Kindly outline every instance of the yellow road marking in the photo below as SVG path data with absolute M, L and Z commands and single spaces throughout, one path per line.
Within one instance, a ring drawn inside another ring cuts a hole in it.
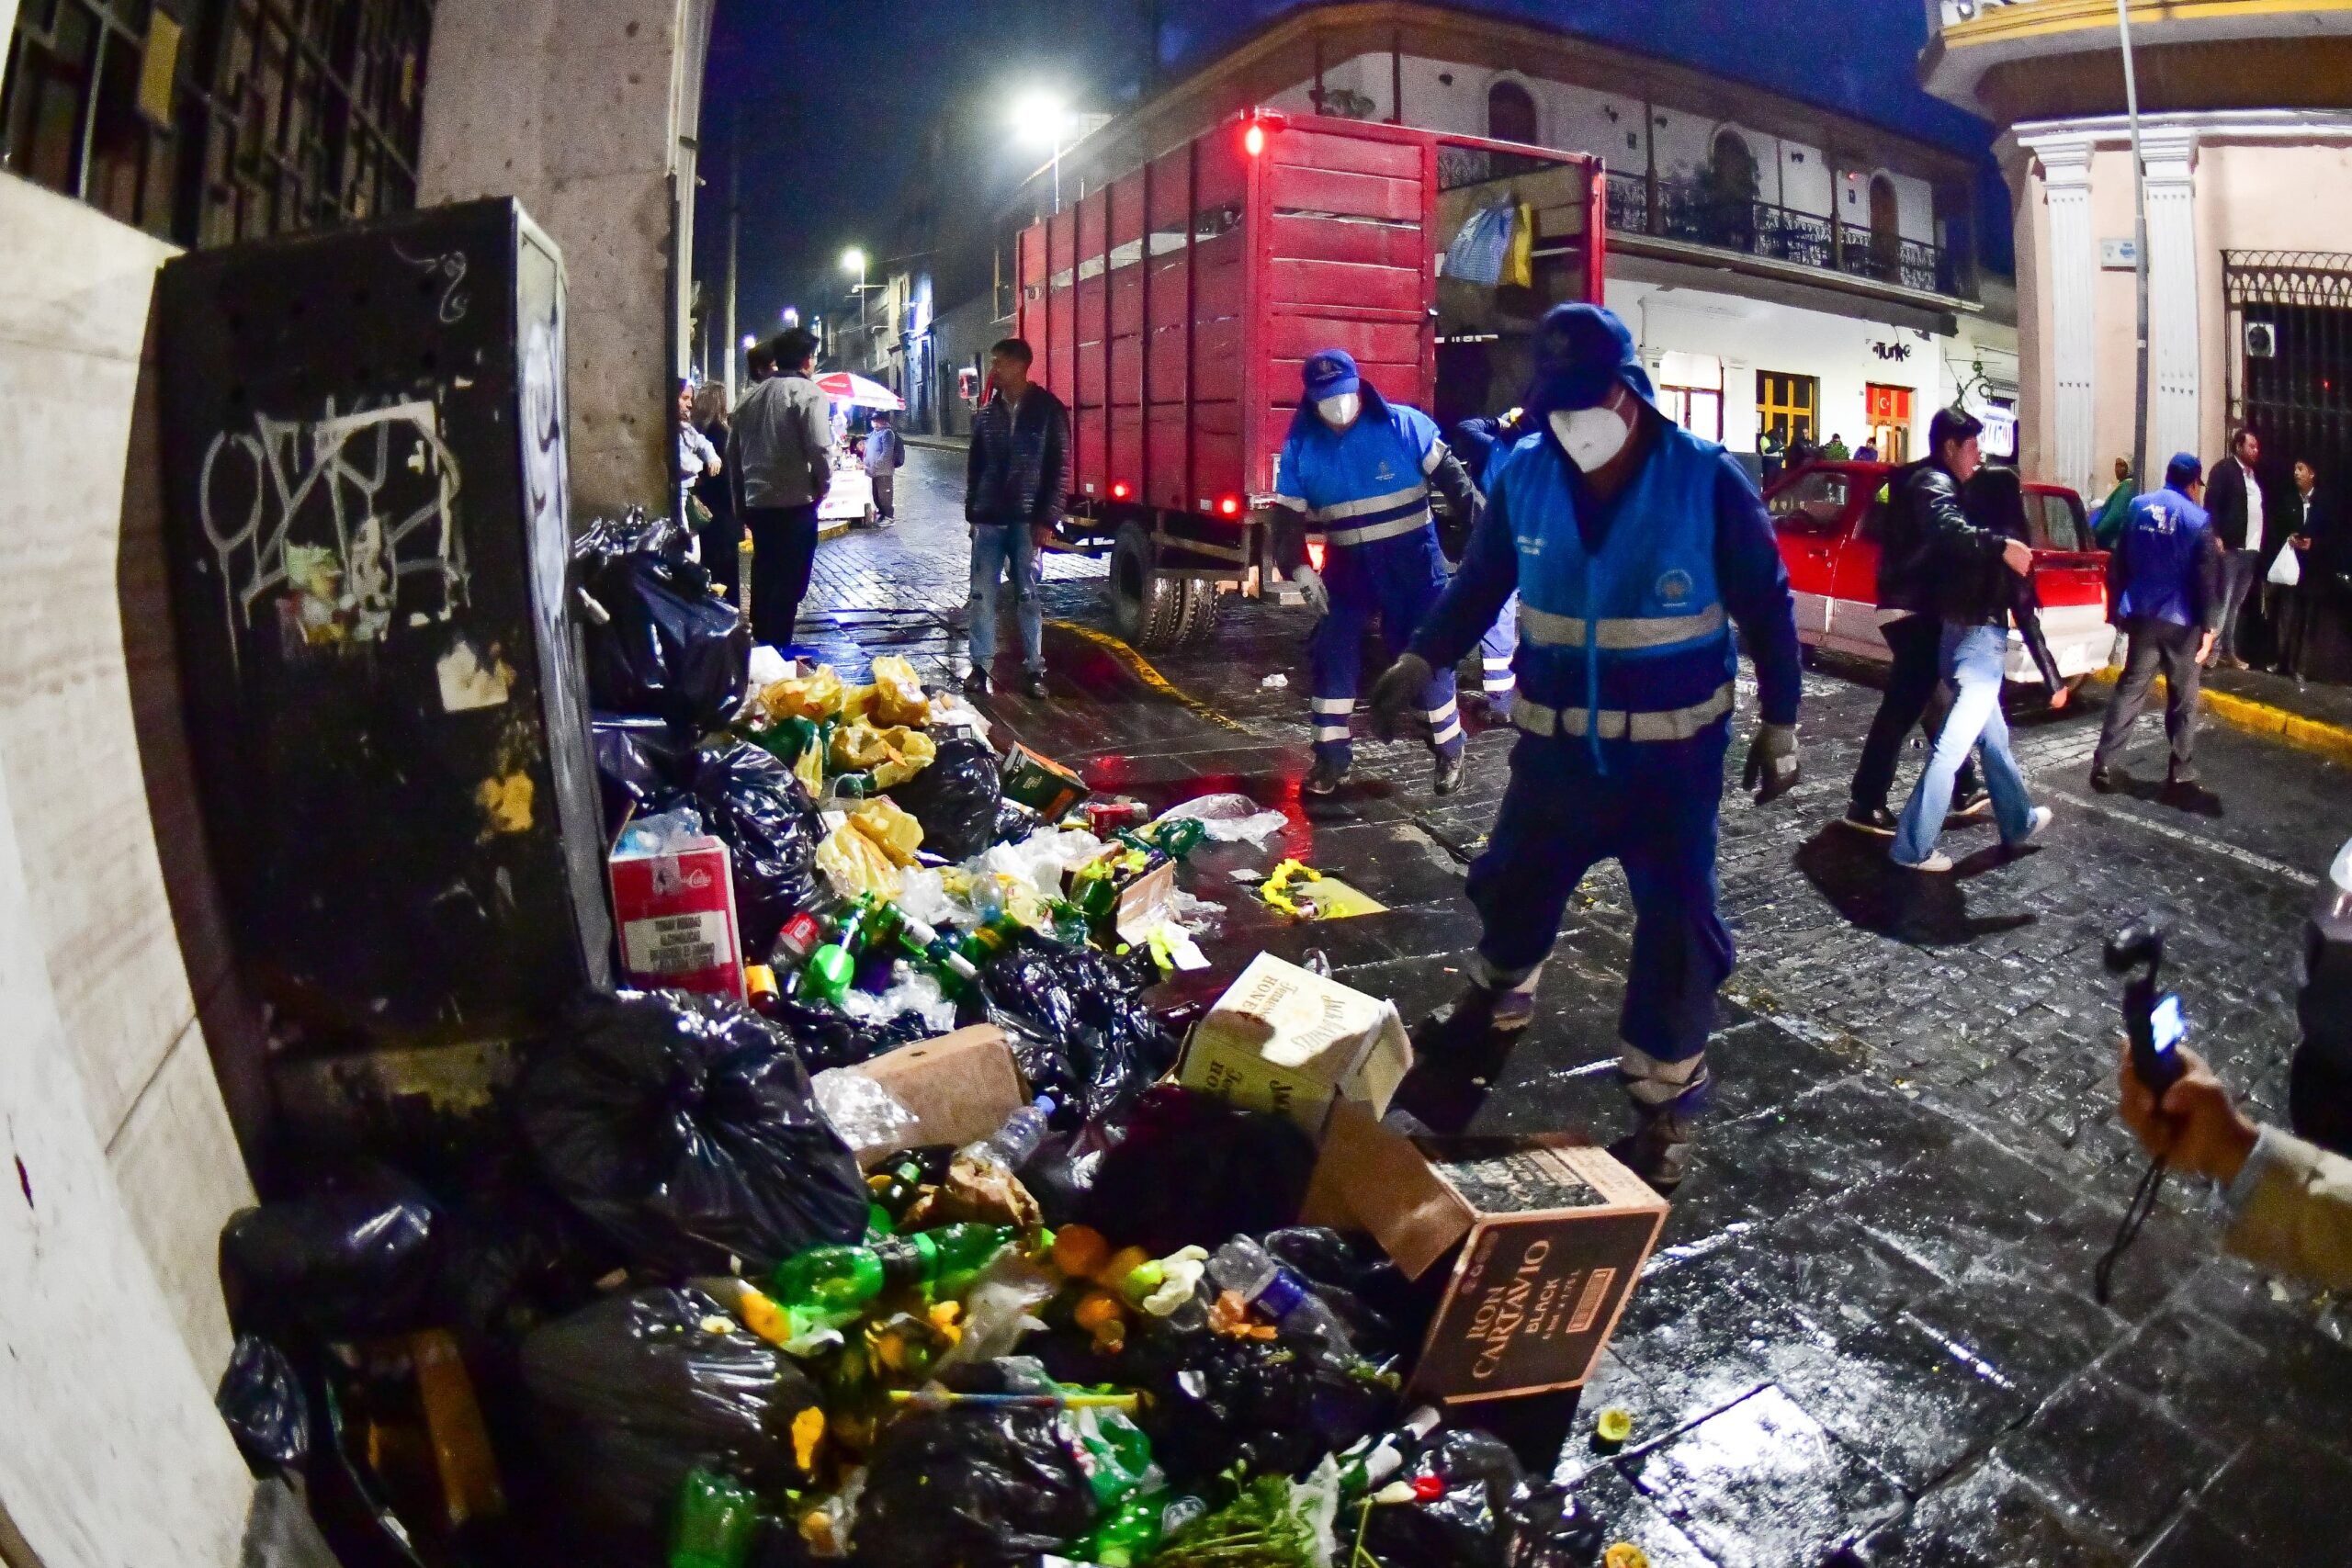
M 2206 686 L 2199 689 L 2203 709 L 2209 716 L 2236 730 L 2281 742 L 2291 747 L 2352 766 L 2352 728 L 2306 717 L 2281 707 Z M 2090 680 L 2112 688 L 2120 673 L 2111 666 L 2091 672 Z M 2160 675 L 2149 689 L 2152 702 L 2159 700 L 2165 683 Z
M 1229 731 L 1247 733 L 1245 727 L 1176 687 L 1129 645 L 1118 637 L 1081 625 L 1056 619 L 1048 623 L 1052 627 L 1073 634 L 1111 652 L 1151 690 L 1182 706 L 1195 716 Z

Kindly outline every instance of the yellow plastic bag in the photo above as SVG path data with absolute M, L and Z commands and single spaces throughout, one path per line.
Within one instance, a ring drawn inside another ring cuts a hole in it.
M 844 725 L 834 733 L 829 761 L 835 772 L 872 771 L 876 789 L 888 790 L 912 777 L 936 759 L 936 745 L 927 734 L 902 727 L 881 728 L 862 722 Z
M 845 720 L 871 722 L 876 689 L 869 684 L 845 689 L 840 716 Z
M 844 693 L 842 681 L 830 666 L 821 666 L 810 676 L 786 679 L 763 688 L 759 700 L 773 722 L 797 717 L 820 722 L 842 712 Z
M 871 671 L 874 692 L 873 716 L 879 724 L 922 727 L 930 721 L 930 704 L 911 663 L 902 657 L 887 655 L 873 659 Z
M 817 868 L 827 877 L 839 896 L 849 899 L 869 892 L 886 898 L 896 898 L 902 889 L 899 872 L 887 852 L 856 826 L 845 824 L 830 834 L 820 846 L 815 858 Z
M 863 803 L 850 816 L 850 824 L 876 843 L 898 866 L 906 867 L 918 864 L 916 852 L 922 842 L 923 831 L 920 823 L 891 799 L 877 797 Z
M 792 765 L 792 773 L 812 798 L 822 795 L 825 786 L 825 768 L 826 748 L 821 737 L 811 737 Z

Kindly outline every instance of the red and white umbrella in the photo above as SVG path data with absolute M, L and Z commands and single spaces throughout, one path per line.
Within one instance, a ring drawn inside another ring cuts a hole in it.
M 831 401 L 849 403 L 853 406 L 902 412 L 906 406 L 902 398 L 887 387 L 853 373 L 833 372 L 817 378 L 816 386 Z

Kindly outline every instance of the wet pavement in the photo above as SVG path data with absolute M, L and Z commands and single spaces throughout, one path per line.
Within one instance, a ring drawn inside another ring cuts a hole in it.
M 2199 749 L 2219 814 L 2184 814 L 2154 801 L 2164 744 L 2156 719 L 2143 719 L 2126 765 L 2148 788 L 2096 797 L 2084 778 L 2100 710 L 2019 717 L 2020 761 L 2057 823 L 2035 853 L 2001 856 L 1988 827 L 1948 839 L 1962 873 L 1938 883 L 1892 872 L 1882 846 L 1833 826 L 1876 694 L 1863 668 L 1820 668 L 1806 677 L 1805 784 L 1769 808 L 1732 795 L 1724 828 L 1724 899 L 1742 951 L 1712 1057 L 1720 1090 L 1697 1168 L 1593 1386 L 1561 1467 L 1616 1538 L 1640 1541 L 1655 1564 L 2160 1565 L 2352 1563 L 2352 1314 L 2218 1255 L 2209 1195 L 2176 1179 L 2100 1306 L 2090 1279 L 2143 1166 L 2113 1107 L 2117 993 L 2098 963 L 2103 939 L 2133 916 L 2163 919 L 2198 1045 L 2265 1120 L 2282 1121 L 2302 919 L 2351 819 L 2344 767 L 2217 728 Z M 1046 588 L 1050 699 L 990 698 L 1002 727 L 1107 789 L 1161 804 L 1236 789 L 1292 820 L 1268 850 L 1207 846 L 1188 873 L 1193 891 L 1227 908 L 1205 948 L 1224 976 L 1257 951 L 1327 951 L 1340 978 L 1418 1015 L 1453 994 L 1476 931 L 1461 883 L 1503 786 L 1508 734 L 1476 735 L 1468 792 L 1435 800 L 1424 747 L 1359 742 L 1356 783 L 1337 803 L 1305 806 L 1306 613 L 1237 603 L 1204 647 L 1145 660 L 1110 638 L 1098 565 L 1055 558 Z M 931 680 L 961 676 L 966 563 L 959 455 L 919 448 L 899 480 L 900 525 L 822 546 L 802 637 L 853 671 L 882 650 L 910 656 Z M 1480 1129 L 1571 1128 L 1613 1138 L 1622 1114 L 1610 1069 L 1632 921 L 1622 876 L 1606 865 L 1587 881 L 1543 985 L 1543 1016 L 1477 1115 Z M 1232 876 L 1288 854 L 1338 874 L 1390 907 L 1386 913 L 1306 928 L 1282 922 Z M 1591 1450 L 1590 1417 L 1611 1404 L 1634 1414 L 1634 1440 L 1614 1456 Z

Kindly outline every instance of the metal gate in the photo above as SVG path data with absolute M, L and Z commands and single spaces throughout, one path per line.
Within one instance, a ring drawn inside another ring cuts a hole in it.
M 2231 427 L 2252 427 L 2263 438 L 2262 480 L 2276 494 L 2288 494 L 2292 463 L 2306 460 L 2335 488 L 2352 483 L 2352 254 L 2228 251 L 2224 253 L 2224 283 L 2230 313 Z

